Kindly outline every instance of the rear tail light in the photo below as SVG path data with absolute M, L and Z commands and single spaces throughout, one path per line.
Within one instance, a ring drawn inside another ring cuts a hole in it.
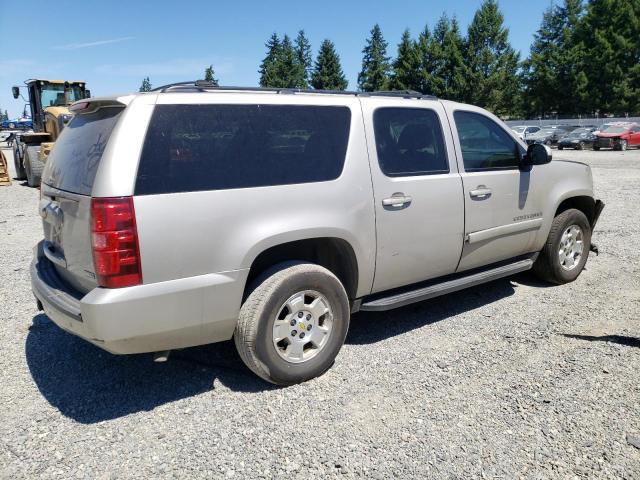
M 93 198 L 91 204 L 91 224 L 93 257 L 96 276 L 98 285 L 107 288 L 117 288 L 137 285 L 142 283 L 141 267 L 134 207 L 132 197 L 117 197 L 113 198 Z

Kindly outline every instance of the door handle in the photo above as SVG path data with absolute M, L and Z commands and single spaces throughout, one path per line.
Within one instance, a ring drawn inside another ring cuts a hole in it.
M 483 199 L 488 198 L 491 196 L 492 190 L 483 185 L 479 185 L 476 189 L 470 191 L 469 193 L 472 198 Z
M 402 193 L 394 193 L 391 197 L 383 199 L 382 202 L 383 206 L 401 207 L 407 204 L 411 203 L 412 199 L 410 196 L 406 196 Z

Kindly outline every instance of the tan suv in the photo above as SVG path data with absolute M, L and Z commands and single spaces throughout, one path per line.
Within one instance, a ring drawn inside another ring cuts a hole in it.
M 37 303 L 58 326 L 114 353 L 162 352 L 234 338 L 241 356 L 251 370 L 270 382 L 287 385 L 319 376 L 331 366 L 346 337 L 351 313 L 360 310 L 385 310 L 426 299 L 533 268 L 540 277 L 559 284 L 574 280 L 582 271 L 591 247 L 591 234 L 604 204 L 594 198 L 590 167 L 581 163 L 551 160 L 550 150 L 541 144 L 527 147 L 504 123 L 483 109 L 409 92 L 364 93 L 220 88 L 203 82 L 169 85 L 150 93 L 84 100 L 73 105 L 75 116 L 58 139 L 43 173 L 40 207 L 45 237 L 37 246 L 31 272 Z

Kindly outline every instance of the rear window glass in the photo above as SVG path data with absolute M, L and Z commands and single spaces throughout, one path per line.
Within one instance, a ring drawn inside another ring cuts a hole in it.
M 122 107 L 103 107 L 92 113 L 77 115 L 66 125 L 56 143 L 47 161 L 43 175 L 44 183 L 59 189 L 85 195 L 90 195 L 101 157 L 113 129 L 123 109 Z
M 138 195 L 239 188 L 328 181 L 339 177 L 343 168 L 349 135 L 350 111 L 347 107 L 276 105 L 157 105 L 154 111 L 143 149 L 135 190 Z

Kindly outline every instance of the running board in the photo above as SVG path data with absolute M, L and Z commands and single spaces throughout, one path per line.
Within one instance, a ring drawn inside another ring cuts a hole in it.
M 393 295 L 368 301 L 365 298 L 359 308 L 362 311 L 384 311 L 400 307 L 450 293 L 495 280 L 531 269 L 536 257 L 520 260 L 515 262 L 468 275 L 434 284 L 411 291 L 407 291 Z

